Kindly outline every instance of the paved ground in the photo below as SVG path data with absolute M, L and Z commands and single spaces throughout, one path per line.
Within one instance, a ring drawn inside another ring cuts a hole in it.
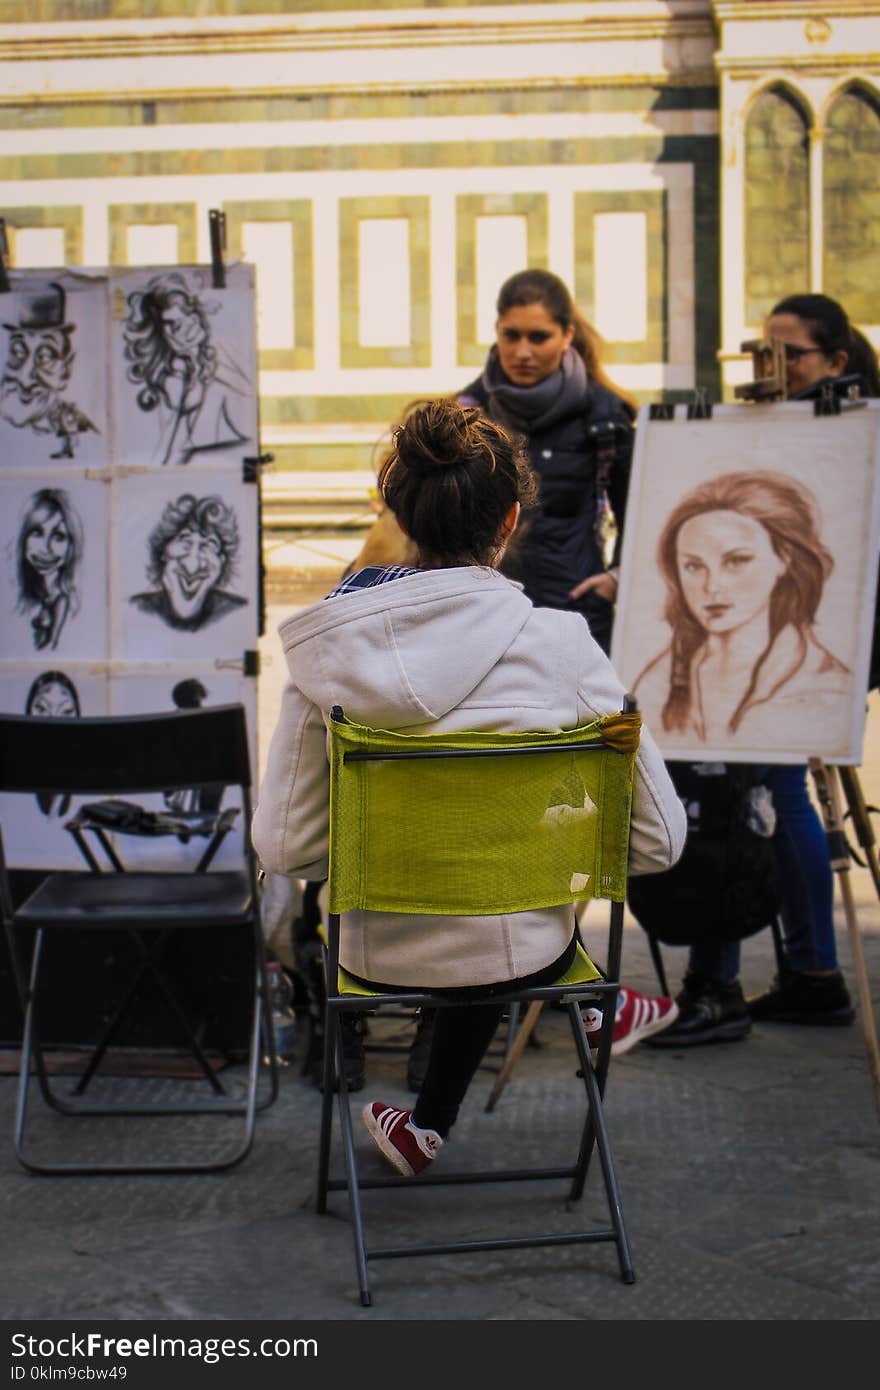
M 0 1310 L 4 1319 L 276 1320 L 417 1319 L 487 1320 L 874 1319 L 880 1296 L 880 1128 L 860 1028 L 825 1030 L 763 1026 L 743 1042 L 671 1053 L 640 1047 L 612 1064 L 606 1101 L 638 1281 L 630 1288 L 619 1283 L 611 1245 L 379 1262 L 373 1266 L 374 1308 L 359 1308 L 346 1203 L 337 1195 L 332 1215 L 317 1217 L 312 1207 L 319 1096 L 292 1067 L 284 1074 L 280 1100 L 259 1119 L 254 1151 L 238 1169 L 213 1177 L 59 1178 L 29 1176 L 17 1166 L 8 1144 L 1 1160 L 0 1239 L 6 1256 Z M 539 1025 L 540 1050 L 527 1049 L 494 1114 L 482 1113 L 492 1075 L 479 1074 L 443 1163 L 471 1166 L 513 1153 L 565 1162 L 583 1112 L 564 1017 L 550 1012 Z M 571 1229 L 559 1187 L 541 1183 L 367 1194 L 366 1214 L 372 1236 L 405 1223 L 430 1238 L 514 1230 L 514 1226 Z M 404 1102 L 403 1057 L 371 1053 L 367 1096 Z M 863 892 L 858 903 L 876 1010 L 880 972 L 880 911 Z M 652 971 L 642 932 L 633 924 L 625 931 L 625 974 L 637 987 L 652 988 Z M 761 989 L 772 970 L 767 932 L 747 944 L 743 975 L 747 990 Z M 0 1077 L 0 1129 L 11 1132 L 14 1081 Z M 598 1173 L 592 1172 L 584 1200 L 584 1210 L 602 1219 Z M 841 955 L 851 978 L 845 928 L 841 922 Z M 670 972 L 677 975 L 682 953 L 667 951 Z M 587 933 L 598 949 L 601 932 L 589 918 Z M 193 1142 L 187 1128 L 174 1151 Z
M 61 1179 L 29 1176 L 17 1165 L 8 1142 L 0 1154 L 0 1244 L 5 1252 L 0 1315 L 7 1320 L 281 1320 L 289 1325 L 316 1320 L 592 1321 L 597 1320 L 872 1320 L 880 1298 L 880 1121 L 859 1024 L 844 1030 L 762 1026 L 743 1042 L 670 1053 L 640 1047 L 612 1064 L 606 1103 L 638 1281 L 630 1288 L 619 1283 L 612 1246 L 573 1247 L 379 1262 L 373 1268 L 374 1308 L 359 1307 L 346 1202 L 335 1197 L 332 1216 L 316 1216 L 313 1199 L 319 1097 L 293 1066 L 285 1072 L 278 1104 L 260 1117 L 254 1151 L 238 1169 L 216 1176 Z M 442 1162 L 471 1167 L 515 1154 L 566 1162 L 583 1113 L 564 1016 L 548 1012 L 538 1027 L 541 1048 L 527 1050 L 494 1114 L 482 1113 L 492 1076 L 480 1073 Z M 407 1225 L 427 1238 L 511 1231 L 516 1227 L 570 1228 L 561 1189 L 544 1184 L 367 1194 L 366 1216 L 371 1234 Z M 855 869 L 852 879 L 876 1017 L 880 1000 L 880 907 L 868 873 Z M 371 1054 L 367 1097 L 404 1102 L 404 1059 L 394 1054 Z M 625 932 L 624 977 L 638 989 L 657 990 L 644 936 L 631 920 Z M 746 943 L 742 977 L 747 993 L 762 989 L 772 974 L 771 937 L 768 932 Z M 880 714 L 873 708 L 862 778 L 868 800 L 878 801 Z M 261 721 L 276 704 L 282 664 L 276 657 L 261 691 Z M 0 1131 L 11 1134 L 15 1082 L 0 1076 Z M 852 989 L 856 986 L 843 907 L 838 907 L 840 955 Z M 584 1211 L 602 1219 L 598 1173 L 590 1173 Z M 601 959 L 601 927 L 590 908 L 587 937 Z M 670 979 L 678 982 L 684 952 L 666 950 Z M 181 1151 L 195 1141 L 187 1126 L 177 1142 Z M 270 612 L 269 644 L 280 613 Z

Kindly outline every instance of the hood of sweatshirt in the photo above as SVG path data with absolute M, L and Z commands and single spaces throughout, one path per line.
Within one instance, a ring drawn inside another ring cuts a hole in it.
M 311 702 L 327 713 L 335 704 L 358 722 L 400 729 L 438 720 L 463 702 L 496 665 L 521 632 L 534 610 L 521 585 L 488 568 L 470 566 L 417 572 L 380 585 L 326 599 L 288 618 L 278 629 L 292 681 Z

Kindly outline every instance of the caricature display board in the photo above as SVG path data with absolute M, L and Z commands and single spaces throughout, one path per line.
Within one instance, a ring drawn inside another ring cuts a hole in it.
M 719 406 L 707 419 L 688 419 L 686 408 L 677 408 L 672 419 L 651 419 L 647 408 L 640 411 L 624 537 L 611 659 L 667 760 L 800 764 L 813 756 L 838 765 L 860 763 L 880 545 L 880 403 L 870 401 L 836 415 L 816 416 L 811 402 Z
M 210 268 L 10 271 L 10 293 L 0 294 L 0 709 L 24 713 L 32 686 L 45 672 L 69 675 L 79 695 L 74 699 L 57 680 L 31 712 L 75 715 L 160 711 L 175 707 L 174 689 L 188 699 L 198 685 L 200 703 L 245 703 L 255 770 L 256 701 L 253 655 L 260 630 L 259 493 L 253 460 L 259 454 L 254 270 L 240 263 L 226 267 L 225 287 L 213 288 Z M 0 797 L 7 857 L 14 868 L 82 867 L 82 860 L 56 813 L 45 814 L 33 798 Z M 165 843 L 119 838 L 124 862 L 168 862 Z M 242 835 L 232 831 L 214 863 L 219 868 L 241 858 Z M 196 839 L 172 852 L 180 864 L 197 864 L 205 843 Z

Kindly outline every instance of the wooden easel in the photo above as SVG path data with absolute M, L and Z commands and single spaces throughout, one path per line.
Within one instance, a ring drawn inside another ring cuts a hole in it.
M 875 839 L 856 767 L 827 766 L 822 759 L 813 757 L 807 761 L 823 820 L 832 871 L 836 874 L 842 898 L 852 954 L 863 1033 L 877 1109 L 880 1116 L 880 1051 L 866 966 L 850 877 L 851 852 L 845 835 L 841 813 L 841 787 L 879 899 L 880 895 L 880 876 Z M 776 339 L 759 339 L 742 342 L 741 351 L 753 355 L 753 381 L 733 388 L 738 399 L 768 402 L 787 399 L 784 345 Z M 830 414 L 860 404 L 850 388 L 845 406 L 831 389 L 816 402 L 816 414 Z
M 822 815 L 832 869 L 840 887 L 851 948 L 861 1022 L 877 1111 L 880 1117 L 880 1050 L 867 971 L 850 878 L 850 852 L 840 812 L 842 787 L 857 837 L 880 900 L 880 869 L 873 830 L 856 768 L 828 766 L 820 758 L 809 758 L 808 765 Z M 753 355 L 753 381 L 733 388 L 737 399 L 765 402 L 784 400 L 787 396 L 784 344 L 778 340 L 755 339 L 741 343 L 741 351 Z M 541 1012 L 541 1003 L 530 1006 L 494 1084 L 485 1108 L 488 1112 L 493 1109 L 533 1031 Z M 842 403 L 829 391 L 816 404 L 816 414 L 838 413 Z M 846 409 L 859 404 L 850 391 Z

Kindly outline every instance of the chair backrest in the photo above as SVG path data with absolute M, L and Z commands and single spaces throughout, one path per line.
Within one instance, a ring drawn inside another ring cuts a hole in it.
M 74 718 L 0 714 L 0 792 L 67 792 L 80 795 L 160 792 L 170 788 L 209 783 L 235 784 L 247 789 L 251 783 L 245 708 L 241 703 L 156 714 Z
M 536 909 L 597 896 L 622 903 L 625 898 L 633 774 L 641 721 L 638 713 L 619 713 L 575 730 L 552 734 L 457 733 L 413 736 L 356 725 L 336 707 L 329 722 L 331 771 L 329 904 L 332 914 L 359 908 L 378 911 L 475 915 Z

